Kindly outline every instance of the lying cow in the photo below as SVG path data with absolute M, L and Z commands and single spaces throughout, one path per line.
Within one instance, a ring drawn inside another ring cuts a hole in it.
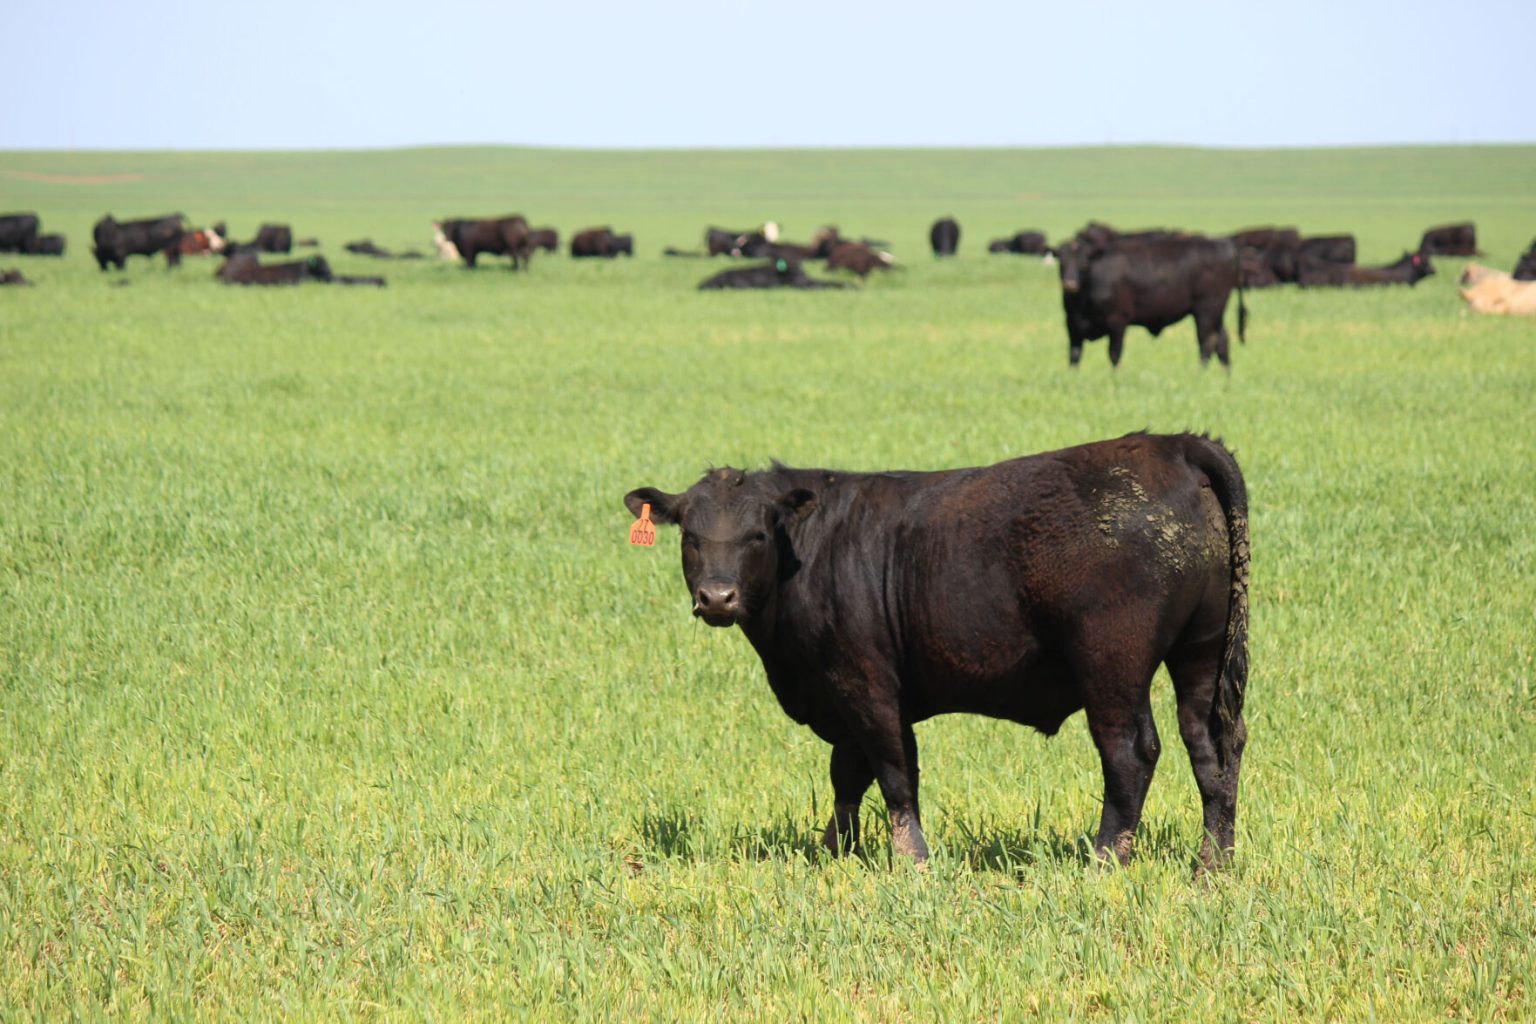
M 12 268 L 13 269 L 0 269 L 0 286 L 24 286 L 31 287 L 32 283 L 28 281 L 20 270 Z
M 12 213 L 0 215 L 0 252 L 27 253 L 31 251 L 40 230 L 40 218 L 34 213 Z
M 936 257 L 947 257 L 956 255 L 960 236 L 960 229 L 956 220 L 951 217 L 945 217 L 935 221 L 930 230 L 930 242 L 933 253 Z
M 179 244 L 180 254 L 184 256 L 209 255 L 222 252 L 226 247 L 225 240 L 215 228 L 192 229 L 184 234 Z
M 884 251 L 878 251 L 865 244 L 858 242 L 843 242 L 831 250 L 827 257 L 827 270 L 845 269 L 851 271 L 861 278 L 866 278 L 873 269 L 888 269 L 895 263 L 891 253 Z
M 128 255 L 152 256 L 157 253 L 163 253 L 168 267 L 179 266 L 181 258 L 180 244 L 186 231 L 184 215 L 178 213 L 154 218 L 119 222 L 109 214 L 101 218 L 93 227 L 93 254 L 102 272 L 114 265 L 120 270 L 125 269 Z
M 51 233 L 37 235 L 28 248 L 22 251 L 30 255 L 47 256 L 63 256 L 66 248 L 66 238 L 61 234 Z
M 845 283 L 815 280 L 805 274 L 799 262 L 789 259 L 781 258 L 768 263 L 723 271 L 698 284 L 698 290 L 793 288 L 808 290 L 829 289 L 840 289 L 846 287 Z
M 1418 251 L 1424 255 L 1459 256 L 1478 256 L 1475 227 L 1472 222 L 1428 228 L 1422 236 Z
M 916 723 L 944 713 L 967 712 L 1011 720 L 1053 736 L 1069 716 L 1082 709 L 1101 761 L 1105 789 L 1094 852 L 1103 860 L 1127 861 L 1160 750 L 1150 699 L 1154 673 L 1165 664 L 1173 681 L 1179 724 L 1203 804 L 1202 870 L 1223 864 L 1233 851 L 1238 780 L 1247 733 L 1243 715 L 1248 669 L 1248 508 L 1244 481 L 1236 461 L 1220 443 L 1198 436 L 1141 434 L 975 468 L 933 472 L 854 473 L 775 466 L 759 473 L 717 468 L 681 495 L 640 487 L 623 499 L 632 514 L 680 527 L 683 574 L 695 615 L 714 627 L 738 626 L 757 653 L 783 711 L 831 745 L 833 812 L 822 841 L 834 855 L 858 850 L 860 800 L 876 782 L 889 809 L 894 850 L 921 863 L 930 855 L 919 813 Z
M 1519 259 L 1513 271 L 1514 279 L 1522 281 L 1536 280 L 1536 241 L 1531 246 Z
M 1428 257 L 1418 252 L 1405 252 L 1398 260 L 1382 266 L 1367 266 L 1327 264 L 1311 264 L 1302 266 L 1297 282 L 1303 287 L 1369 287 L 1401 284 L 1416 285 L 1418 281 L 1436 273 Z
M 1536 281 L 1519 281 L 1504 272 L 1472 264 L 1462 273 L 1461 282 L 1464 286 L 1459 292 L 1470 312 L 1509 315 L 1536 315 Z
M 1069 340 L 1069 364 L 1078 366 L 1084 342 L 1108 336 L 1110 364 L 1118 367 L 1128 326 L 1142 326 L 1156 337 L 1167 327 L 1187 317 L 1194 317 L 1202 365 L 1214 354 L 1224 366 L 1230 366 L 1229 337 L 1223 322 L 1226 306 L 1234 287 L 1238 295 L 1238 335 L 1245 342 L 1246 309 L 1236 247 L 1230 240 L 1188 236 L 1121 239 L 1095 245 L 1081 236 L 1059 247 L 1059 269 Z
M 1045 255 L 1049 248 L 1046 237 L 1043 232 L 1022 230 L 1009 237 L 997 239 L 989 243 L 988 252 L 994 254 Z
M 249 285 L 296 285 L 306 280 L 315 280 L 328 283 L 334 279 L 331 268 L 323 256 L 315 255 L 303 260 L 261 266 L 253 252 L 247 249 L 239 251 L 228 257 L 215 276 L 226 284 Z
M 559 247 L 559 236 L 557 230 L 547 227 L 530 230 L 530 246 L 535 249 L 540 249 L 552 254 L 557 252 Z
M 603 258 L 612 259 L 620 255 L 633 256 L 633 239 L 631 234 L 615 234 L 610 227 L 605 226 L 580 231 L 572 237 L 570 245 L 570 255 L 574 258 Z
M 514 214 L 506 217 L 483 219 L 451 218 L 438 222 L 447 241 L 456 248 L 468 268 L 475 268 L 479 254 L 508 255 L 513 271 L 529 267 L 532 248 L 528 223 L 522 215 Z

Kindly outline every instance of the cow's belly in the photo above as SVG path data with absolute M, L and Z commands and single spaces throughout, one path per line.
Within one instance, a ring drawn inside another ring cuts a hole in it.
M 987 673 L 945 671 L 930 665 L 925 677 L 907 690 L 914 696 L 912 711 L 917 719 L 950 713 L 974 713 L 1031 726 L 1048 735 L 1054 734 L 1066 718 L 1084 706 L 1078 682 L 1061 655 L 1050 653 L 1025 655 L 1005 670 Z

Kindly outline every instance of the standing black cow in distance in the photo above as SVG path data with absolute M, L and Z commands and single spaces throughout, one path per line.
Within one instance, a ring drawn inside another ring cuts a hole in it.
M 120 222 L 109 214 L 101 218 L 93 227 L 93 253 L 102 272 L 114 265 L 120 270 L 125 269 L 127 257 L 131 255 L 152 256 L 156 253 L 164 253 L 168 267 L 179 265 L 181 261 L 180 244 L 186 229 L 186 217 L 180 213 L 153 218 Z
M 1418 251 L 1426 255 L 1457 256 L 1478 256 L 1475 227 L 1473 223 L 1467 222 L 1430 228 L 1423 233 Z
M 1245 288 L 1264 287 L 1295 281 L 1298 267 L 1298 253 L 1301 236 L 1296 228 L 1265 227 L 1245 229 L 1227 237 L 1238 247 L 1241 279 Z
M 930 242 L 933 253 L 937 257 L 947 257 L 956 255 L 960 236 L 960 227 L 953 217 L 945 217 L 935 221 L 930 230 Z
M 1223 320 L 1230 294 L 1238 290 L 1238 338 L 1244 342 L 1247 316 L 1236 246 L 1228 239 L 1212 239 L 1191 235 L 1170 235 L 1166 237 L 1125 238 L 1096 245 L 1079 237 L 1059 247 L 1059 269 L 1068 334 L 1070 366 L 1078 366 L 1084 342 L 1108 335 L 1110 362 L 1117 367 L 1123 351 L 1125 330 L 1132 325 L 1144 327 L 1155 337 L 1164 329 L 1188 316 L 1194 316 L 1202 365 L 1214 354 L 1229 368 L 1229 338 Z
M 698 284 L 698 290 L 793 288 L 806 290 L 841 289 L 846 287 L 846 283 L 818 280 L 808 277 L 798 261 L 782 257 L 767 263 L 722 271 Z
M 1248 537 L 1246 488 L 1236 461 L 1220 443 L 1204 437 L 1139 434 L 982 467 L 938 472 L 849 473 L 781 466 L 760 473 L 717 468 L 681 495 L 641 487 L 624 498 L 630 512 L 681 527 L 683 573 L 695 615 L 714 627 L 739 626 L 754 647 L 784 712 L 830 744 L 834 809 L 823 840 L 834 854 L 858 849 L 860 801 L 871 782 L 877 782 L 889 810 L 893 849 L 921 863 L 929 856 L 919 813 L 916 723 L 943 713 L 968 712 L 1019 722 L 1051 736 L 1077 710 L 1083 710 L 1104 771 L 1104 799 L 1094 850 L 1104 860 L 1127 861 L 1161 746 L 1148 695 L 1159 664 L 1168 667 L 1177 698 L 1178 721 L 1204 807 L 1201 870 L 1223 864 L 1233 851 L 1238 779 L 1246 735 Z
M 1403 284 L 1414 286 L 1419 280 L 1437 273 L 1428 257 L 1419 252 L 1404 252 L 1398 260 L 1386 265 L 1362 267 L 1353 265 L 1323 264 L 1310 264 L 1302 267 L 1299 282 L 1302 287 L 1364 287 Z
M 629 234 L 615 234 L 609 226 L 583 230 L 573 235 L 570 244 L 570 255 L 574 258 L 615 258 L 621 254 L 633 257 L 633 237 Z
M 31 251 L 40 230 L 40 218 L 34 213 L 12 213 L 0 215 L 0 252 L 25 253 Z
M 513 271 L 528 267 L 532 250 L 528 221 L 521 215 L 512 215 L 504 217 L 485 219 L 451 218 L 440 221 L 440 228 L 447 241 L 455 247 L 468 268 L 474 268 L 479 254 L 509 255 Z
M 544 227 L 536 229 L 531 229 L 529 233 L 529 244 L 531 249 L 540 249 L 552 254 L 558 252 L 559 240 L 558 232 L 554 228 Z
M 1353 264 L 1356 259 L 1357 247 L 1355 237 L 1351 234 L 1321 236 L 1309 236 L 1301 238 L 1297 252 L 1299 264 L 1331 263 L 1336 264 Z

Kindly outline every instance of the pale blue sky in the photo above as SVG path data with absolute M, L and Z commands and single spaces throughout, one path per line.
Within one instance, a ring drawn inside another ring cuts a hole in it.
M 666 4 L 626 3 L 301 2 L 1 0 L 10 88 L 0 111 L 0 149 L 320 148 L 489 143 L 586 147 L 1023 146 L 1148 142 L 1221 146 L 1536 142 L 1536 0 L 1477 0 L 1467 3 L 1289 0 L 1261 3 L 1054 2 L 811 3 L 795 0 Z

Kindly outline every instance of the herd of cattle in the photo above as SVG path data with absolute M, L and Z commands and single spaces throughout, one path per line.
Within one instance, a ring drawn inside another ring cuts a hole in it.
M 1066 241 L 1051 246 L 1042 230 L 1023 230 L 988 243 L 990 254 L 1038 255 L 1058 266 L 1069 345 L 1069 365 L 1078 366 L 1085 342 L 1107 337 L 1110 362 L 1120 364 L 1127 328 L 1139 325 L 1155 336 L 1186 317 L 1194 320 L 1200 360 L 1230 365 L 1230 340 L 1224 321 L 1232 291 L 1238 294 L 1237 334 L 1245 341 L 1247 313 L 1244 290 L 1294 284 L 1301 288 L 1412 285 L 1435 273 L 1431 256 L 1478 256 L 1475 228 L 1469 222 L 1425 230 L 1417 248 L 1382 266 L 1358 265 L 1353 235 L 1304 236 L 1294 227 L 1256 227 L 1220 237 L 1167 229 L 1126 232 L 1092 221 Z M 261 254 L 290 254 L 295 247 L 316 246 L 314 238 L 296 240 L 287 224 L 263 224 L 249 242 L 233 241 L 223 223 L 195 229 L 181 213 L 122 222 L 107 214 L 94 225 L 92 253 L 101 270 L 124 269 L 130 256 L 163 254 L 169 267 L 190 255 L 221 255 L 224 261 L 214 276 L 228 285 L 290 285 L 305 282 L 384 286 L 384 277 L 337 275 L 320 254 L 286 262 L 262 263 Z M 705 228 L 703 250 L 665 249 L 664 256 L 762 260 L 715 274 L 698 283 L 699 290 L 787 288 L 840 289 L 848 283 L 812 277 L 803 266 L 812 260 L 861 278 L 897 265 L 887 243 L 875 239 L 844 237 L 836 226 L 824 226 L 803 243 L 781 239 L 778 225 L 771 221 L 752 229 Z M 437 256 L 475 269 L 480 256 L 506 256 L 513 270 L 527 269 L 536 251 L 558 252 L 560 235 L 551 227 L 533 228 L 521 214 L 490 218 L 448 218 L 431 223 Z M 1471 312 L 1536 316 L 1536 244 L 1534 240 L 1510 274 L 1471 264 L 1461 277 L 1461 296 Z M 0 252 L 60 256 L 66 248 L 63 235 L 43 233 L 36 213 L 0 214 Z M 572 258 L 611 258 L 634 255 L 634 237 L 605 226 L 578 231 L 568 242 Z M 962 231 L 954 217 L 942 217 L 931 225 L 928 242 L 936 259 L 957 255 Z M 350 254 L 379 259 L 424 259 L 420 251 L 393 252 L 365 239 L 345 244 Z M 0 273 L 0 285 L 28 283 L 18 270 Z

